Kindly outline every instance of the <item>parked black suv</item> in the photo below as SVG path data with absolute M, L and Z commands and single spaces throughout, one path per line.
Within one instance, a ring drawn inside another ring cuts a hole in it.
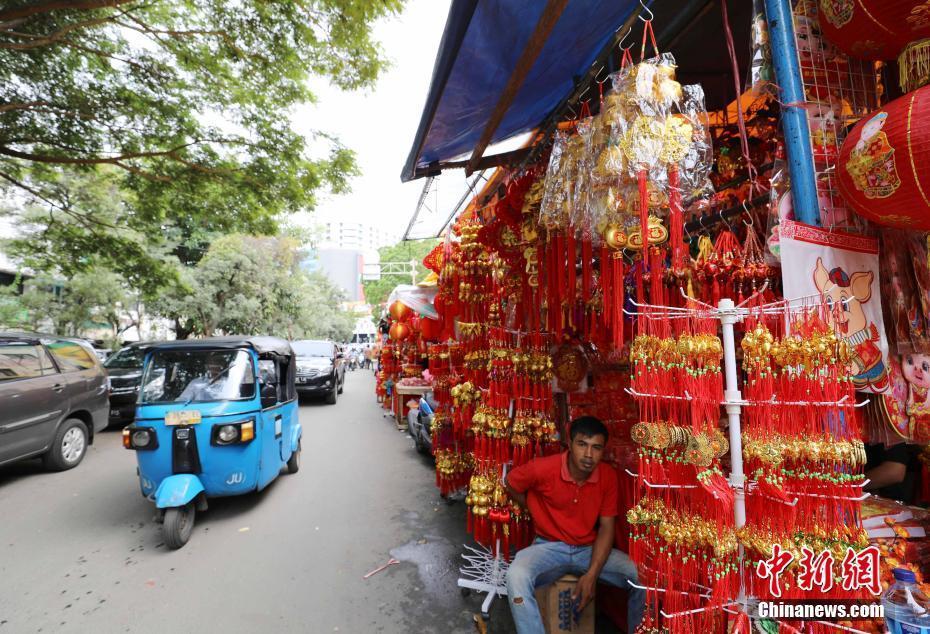
M 134 420 L 135 412 L 142 372 L 142 364 L 146 349 L 150 344 L 146 342 L 138 342 L 124 347 L 107 358 L 103 365 L 107 370 L 110 380 L 109 403 L 109 425 L 124 425 L 130 423 Z
M 337 400 L 337 395 L 343 392 L 345 377 L 345 368 L 343 354 L 337 345 L 330 341 L 308 340 L 291 341 L 291 346 L 297 356 L 297 368 L 296 387 L 299 394 L 308 394 L 325 395 L 327 404 L 335 404 Z
M 64 470 L 77 466 L 83 458 L 96 433 L 106 427 L 108 409 L 106 373 L 90 345 L 82 341 L 51 336 L 16 333 L 0 333 L 0 465 L 29 457 L 42 456 L 45 466 L 51 470 Z

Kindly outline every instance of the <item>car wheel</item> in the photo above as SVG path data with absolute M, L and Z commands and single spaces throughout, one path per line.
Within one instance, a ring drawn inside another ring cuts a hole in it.
M 65 420 L 56 433 L 49 450 L 43 457 L 43 462 L 46 469 L 54 471 L 62 471 L 76 467 L 84 458 L 88 442 L 88 433 L 86 425 L 79 419 L 70 418 Z
M 331 405 L 336 404 L 337 400 L 338 388 L 338 384 L 335 384 L 332 389 L 330 393 L 326 396 L 326 403 Z
M 301 442 L 299 439 L 297 449 L 293 451 L 291 456 L 287 462 L 287 469 L 289 474 L 293 474 L 298 473 L 300 466 Z
M 171 549 L 178 549 L 185 545 L 189 540 L 194 526 L 196 512 L 193 501 L 181 507 L 176 507 L 170 508 L 165 511 L 164 518 L 163 533 L 166 546 Z

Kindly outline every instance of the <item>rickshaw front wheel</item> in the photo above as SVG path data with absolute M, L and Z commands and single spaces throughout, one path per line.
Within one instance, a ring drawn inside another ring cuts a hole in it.
M 193 501 L 181 507 L 173 507 L 165 510 L 163 529 L 165 542 L 168 548 L 173 549 L 178 549 L 185 545 L 189 540 L 194 526 L 195 516 L 195 507 Z

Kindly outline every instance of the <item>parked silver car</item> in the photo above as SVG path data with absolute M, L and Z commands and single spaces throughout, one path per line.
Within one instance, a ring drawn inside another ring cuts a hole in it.
M 58 471 L 73 468 L 81 462 L 96 433 L 106 427 L 108 416 L 108 381 L 106 372 L 90 345 L 78 340 L 42 335 L 0 332 L 0 465 L 25 458 L 41 456 L 47 469 Z

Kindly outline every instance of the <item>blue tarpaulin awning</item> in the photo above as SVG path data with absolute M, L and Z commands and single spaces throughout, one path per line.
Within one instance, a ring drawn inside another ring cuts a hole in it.
M 438 171 L 438 164 L 470 154 L 478 143 L 547 5 L 543 0 L 453 0 L 433 72 L 430 89 L 413 145 L 401 176 L 406 182 Z M 639 0 L 569 0 L 550 33 L 490 141 L 495 143 L 538 127 L 575 88 L 575 78 L 587 72 L 605 45 L 610 42 L 627 19 L 640 8 Z

